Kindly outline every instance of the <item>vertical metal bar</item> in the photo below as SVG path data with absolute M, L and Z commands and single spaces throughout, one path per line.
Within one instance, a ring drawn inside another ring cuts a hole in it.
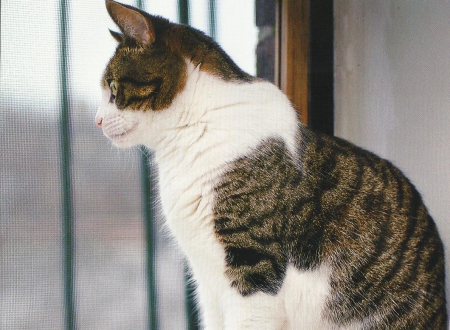
M 68 14 L 68 9 L 65 0 L 60 0 L 60 53 L 61 97 L 61 108 L 60 121 L 61 139 L 60 143 L 61 153 L 62 211 L 62 228 L 64 275 L 64 292 L 65 314 L 65 326 L 67 330 L 74 330 L 76 327 L 76 320 L 74 298 L 74 246 L 73 221 L 71 175 L 71 156 L 70 133 L 70 114 L 68 90 L 68 59 L 68 32 L 68 22 L 67 18 Z
M 211 38 L 216 39 L 216 31 L 217 27 L 216 12 L 216 0 L 209 0 L 209 30 L 210 28 L 209 34 Z
M 148 317 L 148 330 L 154 330 L 158 329 L 157 309 L 156 276 L 156 266 L 155 262 L 156 258 L 156 247 L 154 226 L 153 195 L 151 173 L 151 156 L 143 146 L 141 152 L 141 173 L 143 208 L 143 213 L 146 244 L 146 267 L 147 289 Z M 136 5 L 139 9 L 143 9 L 143 0 L 137 0 Z
M 151 156 L 143 146 L 140 153 L 142 154 L 141 161 L 141 176 L 143 200 L 143 212 L 145 229 L 146 247 L 146 264 L 147 286 L 148 312 L 148 330 L 156 330 L 158 327 L 156 298 L 157 298 L 156 289 L 156 278 L 155 255 L 155 247 L 154 218 L 154 214 L 152 205 L 153 197 L 153 193 L 151 183 L 151 173 L 150 162 Z
M 178 19 L 179 23 L 184 24 L 189 24 L 190 19 L 189 14 L 189 0 L 178 0 Z

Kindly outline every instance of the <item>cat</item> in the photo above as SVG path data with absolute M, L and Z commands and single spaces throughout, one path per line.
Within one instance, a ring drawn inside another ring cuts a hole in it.
M 106 2 L 107 12 L 122 32 L 110 32 L 119 44 L 104 72 L 102 82 L 103 98 L 94 121 L 117 147 L 144 146 L 153 151 L 157 173 L 161 208 L 168 226 L 189 263 L 195 283 L 202 327 L 207 330 L 244 329 L 446 329 L 447 323 L 443 246 L 436 227 L 416 189 L 400 171 L 389 162 L 344 140 L 315 133 L 302 124 L 287 97 L 274 84 L 246 75 L 212 39 L 191 27 L 175 24 L 132 7 L 110 0 Z

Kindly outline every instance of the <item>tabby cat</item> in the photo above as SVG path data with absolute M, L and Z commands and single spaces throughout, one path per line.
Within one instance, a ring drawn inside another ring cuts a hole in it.
M 167 224 L 187 258 L 196 284 L 202 327 L 207 330 L 240 329 L 445 329 L 447 325 L 443 246 L 434 223 L 415 188 L 395 166 L 384 160 L 343 140 L 314 133 L 300 123 L 297 114 L 286 97 L 274 85 L 250 76 L 241 70 L 217 44 L 201 32 L 113 1 L 106 1 L 107 11 L 122 33 L 110 32 L 119 44 L 102 77 L 103 99 L 94 121 L 117 147 L 145 146 L 153 151 L 158 175 L 160 202 Z

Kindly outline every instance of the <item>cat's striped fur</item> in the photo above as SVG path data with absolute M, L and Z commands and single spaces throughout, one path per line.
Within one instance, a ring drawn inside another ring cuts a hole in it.
M 228 274 L 232 284 L 243 296 L 259 291 L 276 294 L 282 286 L 285 271 L 289 263 L 302 270 L 316 268 L 325 263 L 331 267 L 330 285 L 331 291 L 322 315 L 341 327 L 356 321 L 364 325 L 364 329 L 443 329 L 445 324 L 444 267 L 443 248 L 435 226 L 414 186 L 390 163 L 368 152 L 339 139 L 322 136 L 303 130 L 301 149 L 302 158 L 298 165 L 293 163 L 282 142 L 276 140 L 266 141 L 255 152 L 236 161 L 217 187 L 216 222 L 216 233 L 227 251 Z M 378 314 L 376 322 L 370 317 Z
M 414 186 L 390 163 L 345 141 L 311 132 L 298 121 L 295 111 L 279 90 L 270 84 L 253 78 L 241 71 L 215 43 L 199 31 L 175 24 L 114 1 L 106 1 L 108 11 L 123 33 L 112 33 L 120 44 L 105 71 L 102 81 L 104 98 L 96 117 L 97 124 L 117 146 L 145 145 L 154 151 L 158 171 L 162 210 L 173 233 L 189 262 L 196 281 L 203 326 L 208 330 L 237 329 L 445 329 L 447 325 L 443 247 L 435 225 Z

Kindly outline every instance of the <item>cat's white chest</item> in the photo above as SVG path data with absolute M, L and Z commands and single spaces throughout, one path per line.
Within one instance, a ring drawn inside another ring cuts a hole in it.
M 174 166 L 159 166 L 159 181 L 161 204 L 167 223 L 175 236 L 179 239 L 196 239 L 202 227 L 213 221 L 212 214 L 212 204 L 213 194 L 212 183 L 210 182 L 199 173 L 199 169 L 192 168 L 193 164 L 182 158 L 179 164 Z
M 224 315 L 223 295 L 232 288 L 226 276 L 225 251 L 215 235 L 214 226 L 213 206 L 215 177 L 214 172 L 201 166 L 195 167 L 193 163 L 186 160 L 182 161 L 166 163 L 160 161 L 159 170 L 160 202 L 167 225 L 187 259 L 197 286 L 197 300 L 199 304 L 202 319 L 206 329 L 223 329 Z
M 213 213 L 214 193 L 214 186 L 218 177 L 210 166 L 202 166 L 192 154 L 183 154 L 183 150 L 178 150 L 177 154 L 172 156 L 168 162 L 162 159 L 158 161 L 159 174 L 160 200 L 163 213 L 165 217 L 166 224 L 175 238 L 178 244 L 188 259 L 190 264 L 194 271 L 194 275 L 199 274 L 212 274 L 225 276 L 225 254 L 222 246 L 218 241 L 214 232 L 214 217 Z

